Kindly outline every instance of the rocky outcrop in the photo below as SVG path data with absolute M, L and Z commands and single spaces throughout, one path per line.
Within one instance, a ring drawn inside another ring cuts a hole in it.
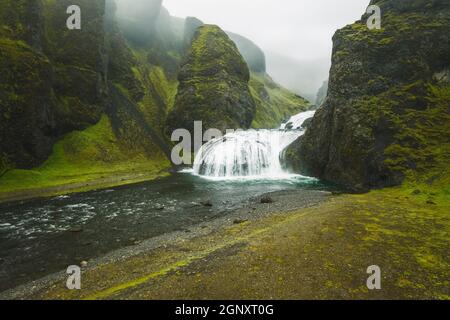
M 169 137 L 173 129 L 184 128 L 192 132 L 194 121 L 203 121 L 203 128 L 216 128 L 222 130 L 236 128 L 249 128 L 254 117 L 255 109 L 255 103 L 249 91 L 248 84 L 250 77 L 249 70 L 236 46 L 219 27 L 211 25 L 205 25 L 198 28 L 189 51 L 183 63 L 178 77 L 179 83 L 177 95 L 174 108 L 167 119 Z
M 1 1 L 0 6 L 0 20 L 2 25 L 0 32 L 0 110 L 0 157 L 12 167 L 29 168 L 42 163 L 51 152 L 54 141 L 63 134 L 78 129 L 82 129 L 97 122 L 105 108 L 106 84 L 106 68 L 103 27 L 104 1 L 91 1 L 83 0 L 73 1 L 63 0 L 54 2 L 35 0 L 33 1 Z M 82 29 L 70 32 L 65 28 L 67 16 L 66 11 L 67 7 L 73 4 L 79 5 L 83 11 L 85 22 Z
M 438 168 L 448 168 L 450 132 L 449 123 L 450 85 L 446 76 L 450 67 L 450 47 L 448 39 L 450 32 L 450 3 L 444 0 L 386 1 L 374 0 L 370 3 L 380 5 L 382 14 L 382 30 L 369 30 L 366 25 L 367 15 L 363 16 L 362 20 L 337 31 L 333 38 L 333 52 L 328 96 L 324 104 L 317 112 L 306 134 L 287 151 L 289 162 L 298 171 L 334 182 L 354 190 L 362 190 L 401 184 L 405 178 L 418 179 L 433 179 L 440 174 Z

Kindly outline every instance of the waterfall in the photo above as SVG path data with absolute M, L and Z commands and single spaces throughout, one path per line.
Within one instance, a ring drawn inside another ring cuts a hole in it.
M 280 128 L 284 130 L 284 129 L 303 130 L 302 126 L 306 120 L 307 120 L 313 117 L 315 113 L 315 111 L 306 111 L 293 116 L 288 120 L 288 122 L 282 124 Z
M 308 119 L 314 115 L 314 111 L 309 111 L 298 114 L 292 117 L 288 122 L 281 125 L 280 129 L 272 130 L 253 130 L 237 131 L 227 134 L 223 137 L 211 140 L 202 146 L 195 159 L 193 170 L 194 174 L 206 177 L 222 179 L 251 178 L 284 178 L 291 175 L 283 169 L 281 161 L 283 151 L 299 137 L 305 132 L 301 125 Z

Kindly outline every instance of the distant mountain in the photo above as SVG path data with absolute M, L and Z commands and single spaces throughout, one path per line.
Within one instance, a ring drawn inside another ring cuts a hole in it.
M 231 39 L 237 46 L 240 52 L 246 61 L 248 65 L 250 70 L 254 72 L 266 72 L 266 60 L 265 55 L 262 49 L 260 48 L 254 43 L 249 39 L 245 37 L 235 33 L 227 32 L 228 35 Z
M 331 63 L 331 59 L 305 60 L 301 60 L 289 57 L 290 56 L 268 51 L 266 55 L 267 72 L 273 77 L 273 79 L 288 89 L 306 98 L 310 101 L 314 103 L 316 99 L 316 93 L 321 86 L 324 79 L 328 78 L 329 70 Z

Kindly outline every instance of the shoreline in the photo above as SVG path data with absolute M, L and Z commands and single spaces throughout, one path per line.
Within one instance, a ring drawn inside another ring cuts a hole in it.
M 142 241 L 139 245 L 126 246 L 96 258 L 90 260 L 87 268 L 83 269 L 83 273 L 98 269 L 111 264 L 118 264 L 141 255 L 151 255 L 155 250 L 159 250 L 209 236 L 219 233 L 227 228 L 243 226 L 266 219 L 277 214 L 284 215 L 297 210 L 304 209 L 316 206 L 332 197 L 331 192 L 314 190 L 292 190 L 288 191 L 278 191 L 267 193 L 257 197 L 252 197 L 248 204 L 222 217 L 193 226 L 185 230 L 169 233 Z M 0 293 L 0 299 L 31 299 L 41 291 L 58 284 L 65 283 L 67 276 L 64 269 L 62 271 L 48 275 L 44 277 L 6 290 Z M 261 198 L 269 196 L 273 199 L 273 203 L 265 204 L 261 203 Z
M 0 193 L 0 205 L 2 204 L 20 201 L 30 200 L 72 194 L 117 187 L 136 184 L 144 182 L 156 180 L 170 175 L 169 171 L 163 171 L 157 174 L 153 173 L 140 172 L 138 173 L 128 172 L 121 174 L 113 174 L 106 177 L 81 182 L 69 183 L 47 187 L 7 192 Z

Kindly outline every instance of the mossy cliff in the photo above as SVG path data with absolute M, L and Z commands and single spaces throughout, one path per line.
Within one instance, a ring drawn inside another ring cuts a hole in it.
M 366 190 L 370 188 L 397 185 L 407 180 L 432 182 L 448 171 L 450 154 L 450 45 L 448 39 L 450 32 L 450 3 L 446 1 L 393 1 L 370 1 L 382 8 L 382 29 L 369 30 L 366 24 L 368 15 L 363 16 L 362 20 L 337 31 L 333 38 L 333 52 L 328 95 L 325 102 L 318 111 L 305 135 L 288 150 L 288 158 L 292 166 L 300 172 L 335 182 L 354 190 Z
M 104 1 L 48 1 L 11 1 L 1 0 L 0 5 L 0 78 L 0 158 L 11 167 L 29 168 L 40 164 L 50 155 L 53 143 L 62 135 L 73 130 L 83 129 L 98 122 L 105 107 L 106 85 L 106 76 L 104 55 L 102 18 L 104 13 Z M 83 8 L 87 22 L 82 29 L 75 32 L 69 32 L 66 27 L 66 8 L 71 4 L 76 4 Z
M 255 103 L 248 87 L 250 76 L 249 70 L 246 63 L 239 52 L 236 46 L 229 38 L 226 33 L 216 26 L 210 25 L 205 25 L 198 28 L 195 35 L 188 53 L 183 62 L 178 76 L 179 86 L 174 108 L 168 118 L 168 133 L 178 128 L 185 128 L 192 132 L 194 121 L 203 121 L 203 128 L 215 128 L 222 130 L 236 128 L 250 128 L 255 112 Z
M 126 179 L 137 180 L 133 175 L 143 173 L 153 177 L 163 173 L 171 164 L 167 158 L 168 150 L 162 127 L 168 107 L 173 101 L 176 80 L 172 69 L 165 70 L 159 61 L 150 57 L 153 39 L 149 39 L 144 50 L 134 45 L 131 40 L 125 38 L 117 23 L 114 1 L 80 1 L 6 1 L 1 1 L 0 66 L 2 76 L 0 80 L 1 117 L 0 130 L 0 193 L 16 192 L 68 184 L 77 184 L 127 174 L 130 178 L 118 179 L 114 184 Z M 80 5 L 82 13 L 82 29 L 69 31 L 66 27 L 66 8 L 72 4 Z M 27 25 L 28 21 L 32 21 L 32 28 Z M 30 11 L 34 20 L 29 20 Z

